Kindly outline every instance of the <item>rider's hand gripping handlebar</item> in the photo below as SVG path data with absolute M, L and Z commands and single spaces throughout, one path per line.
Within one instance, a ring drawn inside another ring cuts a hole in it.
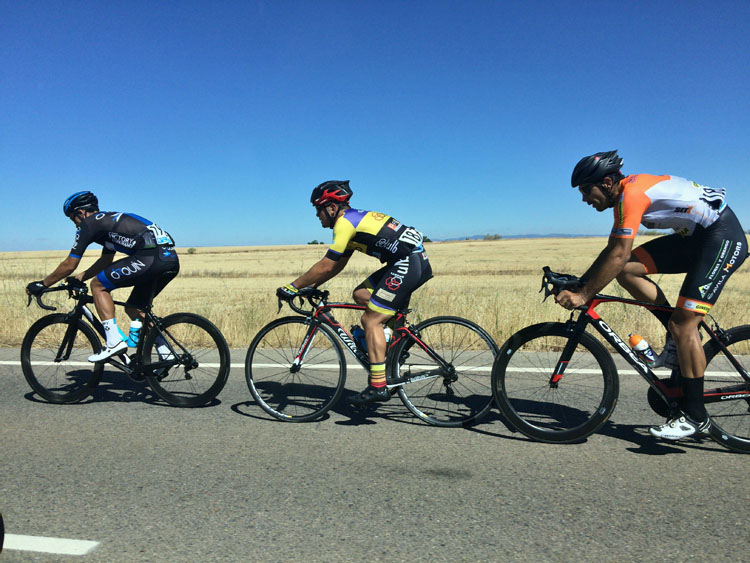
M 70 298 L 75 294 L 80 295 L 88 293 L 88 287 L 81 281 L 74 277 L 68 277 L 63 284 L 53 287 L 47 288 L 40 293 L 34 296 L 30 294 L 28 296 L 27 306 L 31 305 L 32 297 L 36 299 L 38 306 L 43 309 L 53 311 L 57 310 L 57 307 L 46 305 L 42 300 L 42 296 L 47 293 L 58 291 L 67 290 Z
M 302 308 L 304 305 L 306 299 L 313 309 L 317 308 L 322 303 L 328 302 L 329 290 L 322 291 L 312 287 L 301 288 L 293 300 L 286 301 L 291 309 L 300 314 L 307 315 L 312 311 L 307 311 Z M 282 309 L 283 300 L 279 298 L 278 303 L 279 311 Z M 295 302 L 296 298 L 301 302 L 298 306 Z
M 551 295 L 556 295 L 563 290 L 574 290 L 583 287 L 588 280 L 567 274 L 563 274 L 552 272 L 548 266 L 544 266 L 543 271 L 542 287 L 539 292 L 544 292 L 544 301 Z

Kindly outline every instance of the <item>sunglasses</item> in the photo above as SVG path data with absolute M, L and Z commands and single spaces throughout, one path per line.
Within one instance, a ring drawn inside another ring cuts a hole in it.
M 588 196 L 596 185 L 597 184 L 587 184 L 583 185 L 579 185 L 579 191 L 584 195 Z

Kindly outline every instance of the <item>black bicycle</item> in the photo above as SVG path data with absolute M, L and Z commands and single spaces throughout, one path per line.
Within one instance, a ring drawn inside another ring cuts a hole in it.
M 365 371 L 369 372 L 369 358 L 351 335 L 331 314 L 334 309 L 364 311 L 364 306 L 350 303 L 328 302 L 329 292 L 306 288 L 299 292 L 300 305 L 289 302 L 290 307 L 300 315 L 280 318 L 263 327 L 252 341 L 247 353 L 245 368 L 248 387 L 255 400 L 264 411 L 278 419 L 290 422 L 314 421 L 324 415 L 339 399 L 345 386 L 347 367 L 342 345 L 352 353 Z M 405 406 L 416 416 L 429 424 L 441 426 L 460 426 L 477 422 L 491 407 L 490 372 L 498 348 L 493 339 L 478 325 L 458 317 L 435 317 L 413 325 L 406 320 L 407 311 L 397 311 L 393 323 L 393 334 L 388 344 L 386 363 L 386 383 L 392 394 L 397 393 Z M 303 310 L 306 299 L 312 309 Z
M 79 402 L 91 394 L 101 379 L 105 363 L 117 368 L 136 381 L 145 380 L 156 395 L 171 405 L 183 407 L 199 407 L 212 401 L 224 387 L 230 370 L 230 354 L 226 341 L 218 328 L 205 318 L 191 313 L 177 313 L 161 318 L 153 313 L 151 304 L 140 310 L 146 315 L 137 346 L 132 354 L 123 352 L 102 362 L 90 363 L 87 357 L 100 351 L 105 334 L 103 326 L 88 307 L 93 301 L 86 285 L 74 278 L 68 278 L 65 283 L 45 290 L 36 297 L 38 305 L 47 311 L 57 309 L 42 302 L 42 295 L 64 290 L 76 302 L 71 312 L 50 314 L 39 319 L 29 328 L 21 346 L 21 363 L 25 378 L 34 391 L 47 401 L 58 404 Z M 116 306 L 126 304 L 115 300 Z
M 660 379 L 608 325 L 593 309 L 606 302 L 672 312 L 673 308 L 624 298 L 598 294 L 579 309 L 578 318 L 574 312 L 566 323 L 543 323 L 530 326 L 511 336 L 501 349 L 492 371 L 493 394 L 503 415 L 518 431 L 535 440 L 554 443 L 568 443 L 583 440 L 601 427 L 614 411 L 619 391 L 618 373 L 610 352 L 586 329 L 591 326 L 649 383 L 647 398 L 650 406 L 656 413 L 671 419 L 678 412 L 681 393 L 679 370 L 674 370 L 670 378 Z M 733 451 L 750 453 L 750 374 L 744 366 L 750 366 L 750 324 L 723 330 L 712 317 L 713 328 L 702 319 L 700 326 L 708 338 L 704 346 L 706 361 L 704 401 L 712 422 L 709 433 L 714 440 Z M 578 277 L 555 273 L 545 266 L 542 285 L 546 297 L 565 289 L 580 287 L 582 281 Z

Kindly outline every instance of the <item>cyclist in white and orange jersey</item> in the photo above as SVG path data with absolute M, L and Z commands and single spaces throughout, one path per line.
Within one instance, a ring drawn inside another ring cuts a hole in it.
M 383 326 L 393 318 L 397 310 L 407 308 L 412 293 L 432 277 L 432 270 L 423 246 L 423 236 L 419 231 L 384 213 L 350 208 L 349 201 L 353 193 L 348 181 L 331 180 L 320 184 L 313 190 L 310 200 L 323 227 L 333 229 L 333 242 L 324 256 L 306 272 L 290 283 L 277 289 L 276 295 L 281 299 L 292 300 L 301 288 L 320 285 L 342 271 L 355 250 L 379 259 L 385 265 L 371 275 L 354 289 L 353 296 L 356 303 L 367 307 L 361 318 L 370 364 L 370 371 L 367 388 L 348 400 L 358 406 L 373 402 L 383 402 L 390 399 L 385 377 L 385 361 L 387 345 Z
M 676 440 L 704 432 L 711 424 L 703 403 L 703 378 L 706 362 L 698 329 L 699 323 L 716 301 L 728 278 L 744 261 L 748 253 L 748 245 L 742 226 L 726 202 L 724 188 L 710 188 L 675 176 L 638 174 L 626 176 L 621 173 L 622 161 L 615 150 L 593 154 L 580 160 L 573 171 L 571 185 L 578 188 L 584 201 L 600 212 L 614 207 L 614 223 L 607 246 L 583 276 L 588 281 L 578 292 L 562 291 L 555 300 L 568 310 L 583 305 L 615 278 L 635 299 L 662 305 L 669 305 L 662 290 L 646 275 L 658 273 L 686 273 L 673 314 L 653 311 L 671 334 L 660 360 L 667 367 L 679 368 L 684 395 L 681 415 L 649 430 L 652 435 L 669 440 Z M 641 223 L 648 228 L 673 228 L 675 233 L 654 239 L 634 249 L 633 242 Z M 675 350 L 673 359 L 669 359 L 670 349 Z

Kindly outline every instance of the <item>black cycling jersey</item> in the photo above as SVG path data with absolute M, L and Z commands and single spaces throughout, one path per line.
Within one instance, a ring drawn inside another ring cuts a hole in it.
M 174 246 L 174 241 L 168 233 L 150 221 L 135 214 L 118 212 L 97 212 L 83 220 L 77 229 L 75 242 L 70 252 L 70 257 L 81 258 L 88 246 L 93 242 L 104 246 L 104 253 L 111 254 L 119 252 L 129 255 L 133 255 L 145 249 L 151 249 L 163 246 Z

